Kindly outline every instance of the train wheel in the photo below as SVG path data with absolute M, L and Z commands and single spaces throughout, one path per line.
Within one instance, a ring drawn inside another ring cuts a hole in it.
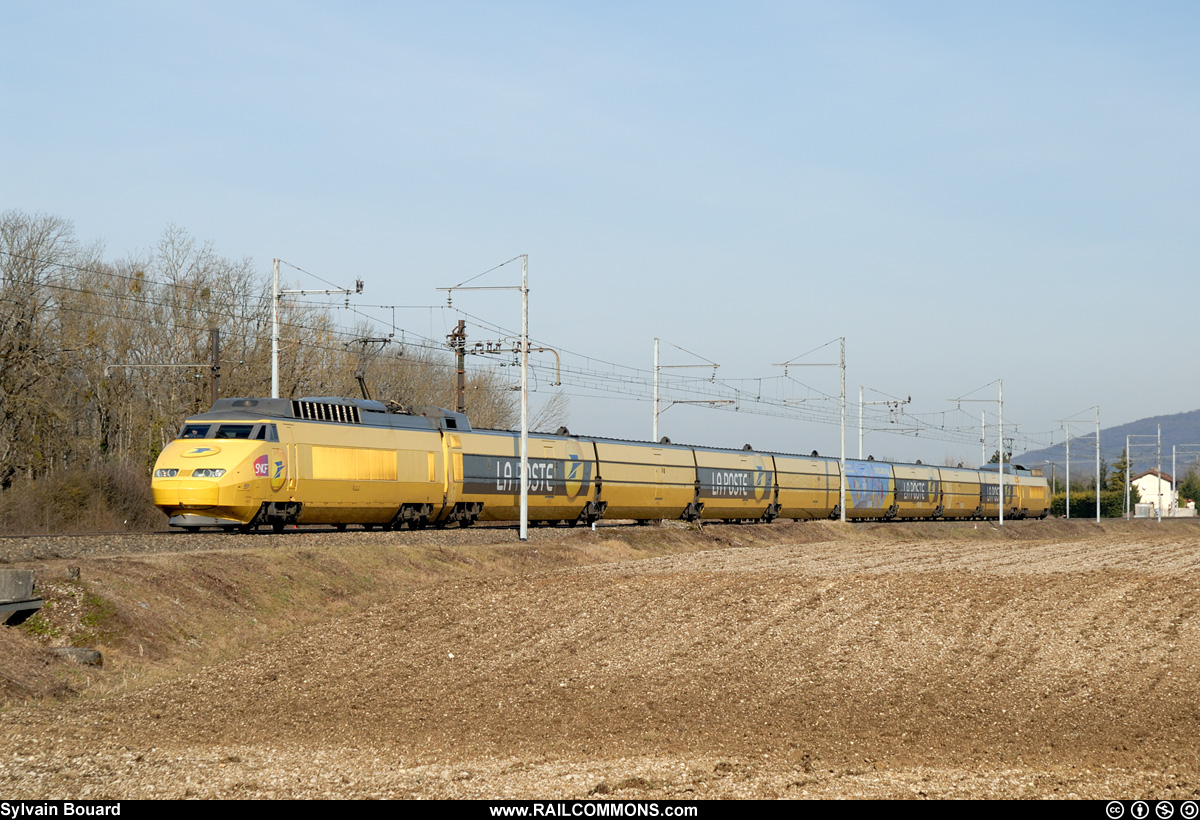
M 272 528 L 275 533 L 282 533 L 286 525 L 285 522 L 272 522 Z
M 375 524 L 362 524 L 363 531 L 371 531 L 375 528 Z
M 337 531 L 342 532 L 346 531 L 348 525 L 344 523 L 340 523 L 335 525 Z

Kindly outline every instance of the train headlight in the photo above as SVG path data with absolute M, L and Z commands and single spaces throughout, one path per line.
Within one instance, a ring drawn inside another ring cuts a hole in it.
M 225 469 L 213 469 L 205 468 L 192 471 L 192 477 L 218 478 L 224 475 L 226 471 Z
M 154 472 L 154 478 L 171 478 L 176 477 L 179 471 L 177 468 L 172 468 L 168 469 L 156 469 Z

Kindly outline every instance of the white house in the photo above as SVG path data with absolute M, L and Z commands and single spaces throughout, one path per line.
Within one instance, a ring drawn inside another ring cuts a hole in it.
M 1140 506 L 1149 505 L 1150 516 L 1157 516 L 1161 493 L 1162 515 L 1168 516 L 1172 515 L 1178 501 L 1172 490 L 1172 475 L 1165 473 L 1160 473 L 1154 469 L 1132 476 L 1130 484 L 1138 489 L 1140 496 Z

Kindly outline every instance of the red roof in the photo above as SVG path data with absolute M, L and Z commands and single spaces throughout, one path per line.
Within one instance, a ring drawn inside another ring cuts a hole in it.
M 1164 472 L 1160 473 L 1156 470 L 1147 470 L 1133 476 L 1130 478 L 1131 483 L 1149 475 L 1158 475 L 1162 481 L 1170 482 L 1174 481 L 1171 475 Z

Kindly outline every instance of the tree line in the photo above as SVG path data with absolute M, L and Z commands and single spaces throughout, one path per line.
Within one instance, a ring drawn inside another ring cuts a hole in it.
M 272 278 L 248 259 L 227 259 L 180 228 L 169 226 L 150 251 L 118 261 L 105 261 L 101 245 L 80 242 L 71 223 L 61 217 L 10 211 L 0 215 L 0 492 L 59 473 L 121 463 L 145 475 L 161 450 L 174 436 L 186 416 L 210 407 L 210 331 L 220 331 L 220 394 L 227 396 L 264 396 L 270 393 Z M 348 331 L 338 327 L 332 308 L 285 298 L 280 304 L 280 395 L 358 396 L 360 374 L 375 398 L 411 405 L 454 406 L 456 388 L 454 363 L 437 347 L 362 341 L 381 335 L 364 321 Z M 495 368 L 478 368 L 467 373 L 468 411 L 476 427 L 512 428 L 518 419 L 519 396 Z M 549 430 L 561 422 L 566 407 L 559 400 L 540 421 Z

